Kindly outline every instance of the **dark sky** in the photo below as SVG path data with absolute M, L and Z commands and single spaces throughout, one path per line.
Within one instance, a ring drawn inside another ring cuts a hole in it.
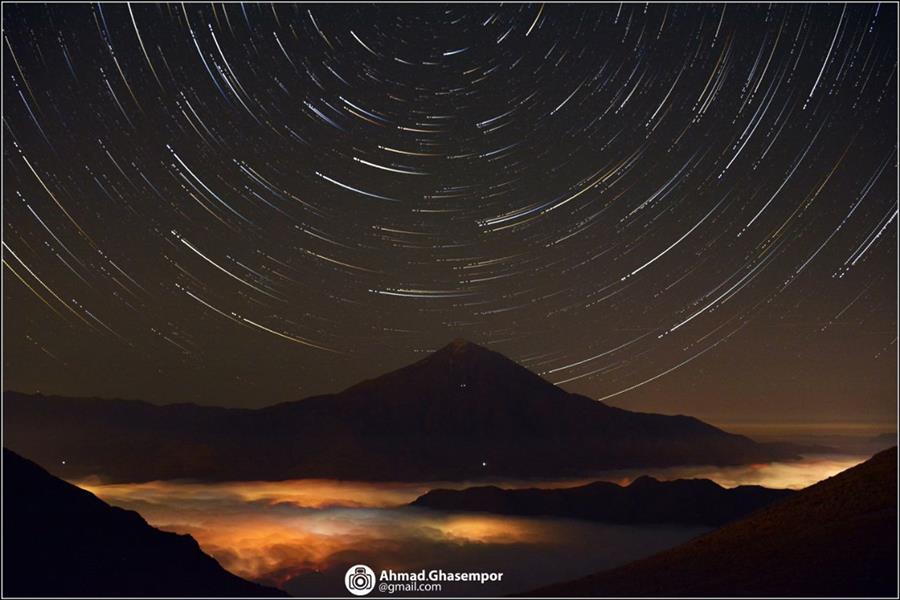
M 626 408 L 693 414 L 715 420 L 894 421 L 897 390 L 897 5 L 415 5 L 121 4 L 43 6 L 4 4 L 4 389 L 254 407 L 340 389 L 415 360 L 459 336 L 502 352 L 564 387 Z

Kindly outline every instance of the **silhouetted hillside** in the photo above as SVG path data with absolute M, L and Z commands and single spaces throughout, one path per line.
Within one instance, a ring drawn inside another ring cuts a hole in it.
M 68 478 L 97 474 L 119 482 L 190 477 L 209 480 L 274 479 L 313 477 L 376 480 L 458 480 L 494 476 L 565 476 L 612 468 L 707 464 L 741 464 L 793 457 L 797 448 L 759 444 L 745 437 L 733 435 L 691 417 L 630 412 L 562 390 L 501 355 L 459 339 L 421 361 L 335 394 L 280 404 L 257 410 L 229 409 L 182 404 L 159 406 L 137 401 L 68 398 L 4 394 L 5 444 Z
M 744 516 L 755 510 L 792 495 L 793 491 L 769 489 L 758 486 L 742 486 L 728 490 L 707 479 L 679 480 L 662 482 L 644 475 L 625 487 L 607 482 L 596 482 L 583 486 L 559 489 L 503 489 L 492 486 L 468 488 L 464 490 L 439 489 L 430 491 L 414 501 L 411 505 L 444 510 L 488 512 L 501 514 L 531 516 L 556 516 L 587 519 L 620 524 L 676 524 L 718 526 Z
M 529 596 L 832 596 L 897 597 L 897 451 L 895 447 L 878 454 L 864 463 L 807 488 L 748 517 L 668 551 L 615 569 L 570 582 L 558 584 L 523 594 Z
M 3 596 L 85 597 L 158 596 L 260 597 L 287 596 L 282 591 L 246 581 L 226 571 L 211 557 L 203 553 L 192 536 L 160 531 L 150 526 L 137 513 L 110 506 L 90 493 L 54 477 L 33 463 L 4 448 L 3 453 Z

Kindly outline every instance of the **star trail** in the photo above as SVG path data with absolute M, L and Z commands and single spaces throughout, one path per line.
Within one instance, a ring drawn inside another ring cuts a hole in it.
M 803 409 L 842 418 L 891 416 L 896 408 L 897 81 L 896 4 L 665 5 L 661 4 L 345 5 L 285 4 L 4 4 L 4 239 L 5 389 L 254 407 L 335 390 L 415 360 L 459 336 L 495 349 L 570 390 L 622 406 L 681 412 L 790 415 Z

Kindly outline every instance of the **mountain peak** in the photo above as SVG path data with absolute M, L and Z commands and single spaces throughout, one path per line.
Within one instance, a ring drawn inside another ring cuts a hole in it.
M 651 476 L 647 475 L 641 475 L 632 481 L 627 487 L 636 488 L 634 489 L 642 488 L 646 488 L 658 485 L 662 483 L 657 479 Z
M 564 392 L 534 373 L 501 354 L 465 339 L 459 337 L 416 362 L 372 379 L 362 382 L 346 390 L 358 393 L 376 394 L 395 403 L 406 399 L 416 404 L 426 398 L 432 407 L 442 398 L 453 402 L 453 410 L 458 410 L 458 400 L 463 396 L 480 404 L 490 403 L 499 406 L 503 400 L 522 399 L 532 397 L 554 397 Z
M 485 347 L 470 341 L 464 338 L 458 337 L 431 354 L 430 358 L 434 360 L 441 361 L 449 360 L 454 363 L 458 363 L 462 362 L 468 364 L 480 363 L 486 361 L 489 363 L 504 362 L 515 363 L 505 356 Z
M 460 353 L 468 350 L 477 349 L 484 349 L 484 348 L 466 339 L 459 337 L 458 336 L 440 350 L 449 351 L 453 353 Z
M 463 338 L 457 337 L 422 361 L 431 364 L 437 364 L 457 370 L 470 371 L 475 370 L 484 371 L 487 376 L 490 370 L 492 377 L 500 377 L 502 373 L 506 373 L 506 377 L 525 377 L 537 385 L 534 379 L 540 380 L 539 387 L 552 385 L 504 355 L 488 348 Z

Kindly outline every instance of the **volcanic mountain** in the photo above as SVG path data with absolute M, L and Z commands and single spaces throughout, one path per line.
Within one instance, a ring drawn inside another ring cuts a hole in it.
M 92 494 L 54 477 L 32 462 L 4 448 L 3 453 L 3 540 L 6 550 L 3 554 L 3 597 L 163 597 L 167 596 L 256 597 L 287 596 L 282 591 L 246 581 L 226 571 L 211 557 L 203 553 L 192 536 L 161 531 L 150 526 L 137 513 L 110 506 Z
M 703 597 L 897 597 L 897 451 L 896 447 L 879 453 L 866 462 L 816 484 L 734 523 L 660 554 L 578 580 L 554 585 L 523 594 L 527 596 L 595 597 L 674 596 Z
M 340 392 L 256 409 L 228 409 L 187 404 L 155 405 L 139 401 L 53 397 L 8 393 L 4 395 L 5 441 L 9 447 L 29 456 L 66 479 L 96 474 L 113 481 L 189 478 L 213 480 L 336 478 L 371 480 L 453 480 L 482 478 L 583 475 L 600 469 L 698 464 L 742 464 L 794 457 L 797 449 L 782 445 L 760 444 L 689 417 L 629 412 L 586 397 L 568 393 L 499 354 L 463 340 L 456 340 L 423 360 Z

